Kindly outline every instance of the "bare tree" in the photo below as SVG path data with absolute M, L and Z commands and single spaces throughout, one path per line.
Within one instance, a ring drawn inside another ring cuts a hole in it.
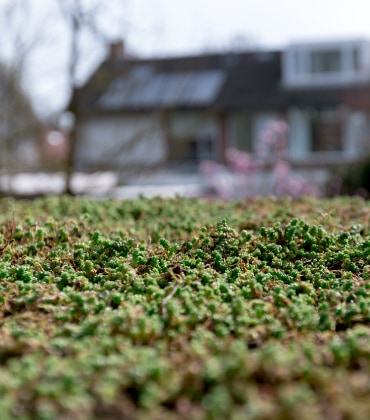
M 12 77 L 7 79 L 6 92 L 8 97 L 16 98 L 14 87 L 19 86 L 26 77 L 33 83 L 33 75 L 44 85 L 54 79 L 55 88 L 52 95 L 58 95 L 67 98 L 69 109 L 74 115 L 74 120 L 78 119 L 80 112 L 77 92 L 83 76 L 99 59 L 98 50 L 101 55 L 109 40 L 124 36 L 125 24 L 123 19 L 125 0 L 112 0 L 105 2 L 98 0 L 43 0 L 42 4 L 33 0 L 0 0 L 0 32 L 2 36 L 0 47 L 0 58 L 7 63 L 4 72 Z M 72 129 L 69 153 L 66 168 L 66 193 L 72 193 L 71 181 L 74 170 L 74 155 L 78 139 L 75 130 Z M 11 119 L 20 116 L 13 105 L 2 95 L 2 103 L 9 104 L 0 119 L 5 121 L 0 128 L 4 131 L 5 127 L 20 127 L 20 123 Z M 9 165 L 8 153 L 2 151 L 0 162 Z M 16 144 L 9 136 L 8 141 L 3 140 L 4 145 Z M 27 102 L 28 109 L 32 109 L 30 100 L 24 99 L 23 106 Z M 32 85 L 30 90 L 35 93 Z M 44 110 L 49 106 L 44 104 Z M 59 60 L 62 55 L 64 61 Z M 2 113 L 4 107 L 0 107 Z
M 85 60 L 92 48 L 96 48 L 100 45 L 106 46 L 112 37 L 122 36 L 123 26 L 122 18 L 124 9 L 124 0 L 119 0 L 107 2 L 95 1 L 71 0 L 57 0 L 61 14 L 64 20 L 69 35 L 68 56 L 68 62 L 66 76 L 66 83 L 70 93 L 69 110 L 73 115 L 76 123 L 80 116 L 80 106 L 78 94 L 78 90 L 80 83 L 79 77 L 81 68 L 84 64 Z M 70 138 L 70 146 L 67 160 L 66 175 L 66 194 L 73 194 L 72 181 L 73 174 L 75 170 L 75 154 L 77 147 L 78 138 L 76 130 L 76 125 L 73 126 L 69 134 Z M 90 43 L 85 42 L 89 37 Z
M 0 163 L 2 171 L 3 190 L 11 191 L 11 181 L 13 172 L 20 169 L 20 166 L 26 164 L 26 160 L 21 158 L 18 152 L 25 148 L 29 147 L 28 152 L 22 154 L 29 157 L 33 150 L 35 155 L 36 140 L 40 127 L 38 120 L 33 110 L 31 101 L 22 85 L 24 68 L 26 67 L 28 55 L 38 38 L 36 32 L 31 37 L 26 23 L 29 12 L 30 1 L 13 0 L 0 2 L 0 24 L 3 35 L 2 45 L 5 49 L 6 63 L 0 64 L 0 144 L 1 156 Z

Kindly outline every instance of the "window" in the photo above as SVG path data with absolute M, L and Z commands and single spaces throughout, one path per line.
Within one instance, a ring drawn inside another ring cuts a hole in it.
M 236 113 L 230 116 L 228 127 L 228 135 L 230 142 L 228 146 L 247 152 L 252 152 L 253 148 L 252 143 L 252 132 L 251 121 L 250 117 L 246 114 L 242 113 Z
M 357 70 L 361 70 L 361 62 L 360 49 L 357 47 L 353 49 L 352 54 L 353 52 L 353 58 L 352 56 L 354 70 L 359 71 Z
M 293 56 L 293 71 L 296 75 L 300 75 L 305 73 L 304 60 L 304 55 L 302 51 L 296 50 L 298 51 L 294 51 Z
M 341 50 L 324 50 L 322 51 L 312 51 L 311 56 L 311 73 L 315 74 L 326 73 L 337 73 L 341 72 L 342 68 L 341 63 Z
M 342 151 L 342 133 L 340 121 L 337 112 L 334 110 L 323 110 L 314 114 L 312 120 L 312 151 Z
M 171 159 L 175 161 L 179 161 L 191 163 L 198 163 L 204 160 L 217 160 L 217 149 L 215 141 L 210 137 L 205 136 L 203 137 L 191 137 L 179 139 L 172 139 L 170 146 L 170 155 Z
M 218 139 L 218 124 L 217 119 L 201 112 L 175 112 L 170 115 L 169 120 L 169 156 L 170 160 L 192 163 L 197 163 L 203 160 L 218 160 L 219 156 Z
M 287 86 L 311 86 L 309 85 L 323 86 L 353 83 L 361 83 L 368 82 L 370 75 L 370 42 L 351 41 L 353 42 L 343 42 L 320 44 L 298 44 L 289 46 L 284 53 L 283 64 L 283 72 L 284 84 Z

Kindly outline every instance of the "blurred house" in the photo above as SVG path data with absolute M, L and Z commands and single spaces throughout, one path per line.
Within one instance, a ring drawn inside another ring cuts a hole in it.
M 271 119 L 285 119 L 290 126 L 289 159 L 295 168 L 327 168 L 333 165 L 360 160 L 368 150 L 370 142 L 370 43 L 362 40 L 339 42 L 303 43 L 292 44 L 280 51 L 263 51 L 231 52 L 193 56 L 147 59 L 139 59 L 125 56 L 122 42 L 112 45 L 110 54 L 84 86 L 76 92 L 80 114 L 76 121 L 77 136 L 76 165 L 84 170 L 160 165 L 193 166 L 206 159 L 224 162 L 226 148 L 232 147 L 252 153 L 257 150 L 262 130 Z
M 0 63 L 0 170 L 11 171 L 23 170 L 34 166 L 39 160 L 39 138 L 41 125 L 32 108 L 31 101 L 21 87 L 19 75 L 16 70 L 10 68 L 5 65 Z

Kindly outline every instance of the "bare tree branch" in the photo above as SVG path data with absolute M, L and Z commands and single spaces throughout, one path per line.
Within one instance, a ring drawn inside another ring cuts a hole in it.
M 83 50 L 81 44 L 83 35 L 87 33 L 93 36 L 95 42 L 107 44 L 108 36 L 99 25 L 98 18 L 107 3 L 91 3 L 87 5 L 80 0 L 74 0 L 70 2 L 63 0 L 57 0 L 60 12 L 63 17 L 68 29 L 70 38 L 69 49 L 69 59 L 67 75 L 67 81 L 71 95 L 69 109 L 74 115 L 76 121 L 78 121 L 80 114 L 80 106 L 78 94 L 78 73 L 83 57 Z M 75 156 L 77 148 L 78 137 L 75 128 L 70 133 L 70 145 L 66 171 L 66 193 L 73 194 L 72 187 L 72 179 L 75 168 Z

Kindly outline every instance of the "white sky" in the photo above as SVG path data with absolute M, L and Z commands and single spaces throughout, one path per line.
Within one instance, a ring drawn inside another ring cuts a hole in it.
M 180 55 L 208 51 L 224 51 L 233 48 L 270 48 L 283 47 L 290 42 L 299 41 L 358 38 L 366 38 L 370 40 L 370 0 L 100 0 L 100 5 L 110 9 L 111 21 L 107 21 L 105 26 L 114 37 L 124 37 L 129 51 L 140 56 Z M 65 66 L 67 54 L 65 49 L 68 37 L 65 33 L 65 28 L 58 19 L 55 0 L 27 0 L 33 6 L 37 17 L 34 24 L 48 38 L 45 47 L 35 51 L 29 61 L 32 62 L 26 81 L 27 88 L 31 93 L 38 112 L 44 115 L 53 110 L 61 109 L 68 96 L 61 69 Z M 87 50 L 83 61 L 86 65 L 86 73 L 91 72 L 103 58 L 105 52 L 97 46 L 91 45 Z M 118 16 L 115 5 L 124 3 L 124 16 Z M 2 38 L 0 45 L 0 58 L 6 49 L 6 39 Z M 21 28 L 27 28 L 27 22 L 21 21 Z M 0 0 L 0 6 L 5 3 L 13 0 Z M 87 3 L 93 0 L 80 0 Z
M 128 20 L 132 25 L 127 37 L 128 44 L 132 49 L 147 55 L 177 54 L 215 49 L 221 50 L 229 48 L 239 39 L 246 43 L 265 48 L 283 46 L 292 41 L 304 40 L 337 39 L 360 37 L 370 38 L 370 0 L 126 0 Z

